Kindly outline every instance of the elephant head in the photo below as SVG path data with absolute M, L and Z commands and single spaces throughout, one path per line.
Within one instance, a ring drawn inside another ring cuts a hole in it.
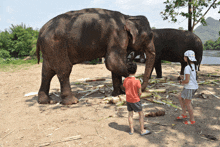
M 137 28 L 138 32 L 134 38 L 129 42 L 128 47 L 128 52 L 134 51 L 137 52 L 144 52 L 146 55 L 145 70 L 143 82 L 142 86 L 142 90 L 146 90 L 145 89 L 148 83 L 148 81 L 150 77 L 151 71 L 154 65 L 156 52 L 155 53 L 154 40 L 153 42 L 154 36 L 149 23 L 146 17 L 142 16 L 131 16 L 133 17 L 128 17 L 128 20 L 132 22 L 135 26 Z M 131 33 L 132 37 L 134 36 Z

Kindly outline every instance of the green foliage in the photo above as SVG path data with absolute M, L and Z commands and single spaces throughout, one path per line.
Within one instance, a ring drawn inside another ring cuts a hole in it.
M 162 17 L 164 20 L 168 20 L 173 22 L 177 22 L 177 16 L 181 16 L 186 18 L 190 18 L 193 20 L 193 24 L 192 28 L 194 28 L 195 25 L 200 22 L 204 25 L 207 25 L 206 20 L 205 22 L 204 14 L 206 14 L 205 12 L 203 15 L 202 10 L 206 7 L 213 8 L 213 9 L 217 8 L 218 5 L 220 5 L 220 2 L 217 2 L 217 0 L 167 0 L 163 3 L 167 6 L 165 6 L 165 10 L 161 12 Z M 192 13 L 185 12 L 183 8 L 181 12 L 180 10 L 181 10 L 180 8 L 188 7 L 188 5 L 191 5 L 192 9 Z M 220 12 L 220 11 L 218 12 L 219 14 Z M 208 8 L 207 10 L 209 10 Z
M 4 32 L 0 32 L 0 57 L 4 58 L 11 57 L 16 57 L 14 58 L 28 56 L 30 55 L 33 56 L 36 49 L 36 41 L 38 37 L 39 32 L 36 30 L 32 30 L 34 29 L 30 27 L 26 27 L 26 26 L 22 24 L 20 25 L 13 25 L 8 29 L 10 30 L 5 30 Z M 9 52 L 9 56 L 8 54 Z
M 91 61 L 90 60 L 90 64 L 93 64 L 94 65 L 99 63 L 99 58 L 98 58 L 96 59 L 95 59 Z
M 10 57 L 10 52 L 6 50 L 2 49 L 0 49 L 0 57 L 5 58 L 10 58 L 11 56 Z
M 161 59 L 161 63 L 172 63 L 170 61 L 162 60 Z
M 210 40 L 206 41 L 204 44 L 204 49 L 207 50 L 220 50 L 220 36 L 216 41 Z

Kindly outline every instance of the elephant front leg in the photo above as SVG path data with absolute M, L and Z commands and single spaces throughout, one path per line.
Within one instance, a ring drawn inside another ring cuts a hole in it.
M 184 74 L 184 70 L 187 64 L 185 63 L 187 62 L 181 62 L 181 68 L 180 75 L 185 75 Z M 178 80 L 181 80 L 181 77 L 180 76 L 176 79 Z
M 161 64 L 161 60 L 157 60 L 156 62 L 155 60 L 155 64 L 156 76 L 157 74 L 156 78 L 162 78 L 162 71 Z
M 116 96 L 121 94 L 125 94 L 125 92 L 123 92 L 121 88 L 122 84 L 122 76 L 119 75 L 112 72 L 112 76 L 113 88 L 112 96 Z

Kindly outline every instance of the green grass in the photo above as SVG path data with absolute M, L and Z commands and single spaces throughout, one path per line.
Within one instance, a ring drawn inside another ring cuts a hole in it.
M 23 59 L 19 59 L 9 58 L 6 59 L 0 58 L 0 72 L 6 72 L 13 71 L 11 72 L 17 71 L 21 69 L 25 69 L 25 70 L 29 69 L 30 66 L 37 64 L 37 59 L 33 59 L 24 61 Z M 41 61 L 42 63 L 42 60 Z
M 161 59 L 161 63 L 172 63 L 170 61 L 162 60 Z

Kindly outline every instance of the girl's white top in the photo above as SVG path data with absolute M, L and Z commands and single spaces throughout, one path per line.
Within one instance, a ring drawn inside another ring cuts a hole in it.
M 190 76 L 189 83 L 187 84 L 185 84 L 184 88 L 187 89 L 198 89 L 198 84 L 196 79 L 196 75 L 195 64 L 191 64 L 192 68 L 192 70 L 189 65 L 186 66 L 184 70 L 184 79 L 185 81 L 185 76 L 186 74 L 190 74 Z M 192 71 L 193 68 L 194 71 Z

